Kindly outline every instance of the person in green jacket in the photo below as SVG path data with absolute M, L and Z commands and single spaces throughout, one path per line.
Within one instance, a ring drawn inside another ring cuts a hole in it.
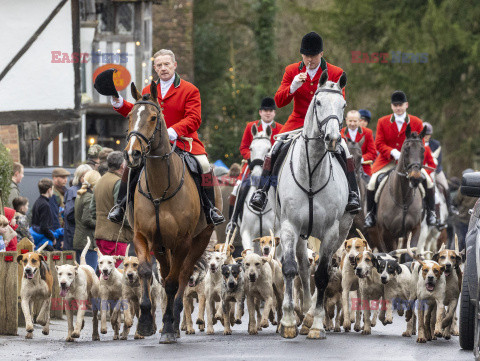
M 84 176 L 84 180 L 80 189 L 78 190 L 74 208 L 75 220 L 75 230 L 73 242 L 73 248 L 76 252 L 77 263 L 80 263 L 80 255 L 87 242 L 87 237 L 90 237 L 91 244 L 86 256 L 87 265 L 88 264 L 95 270 L 97 266 L 97 253 L 93 250 L 96 246 L 94 236 L 96 224 L 95 216 L 92 213 L 90 209 L 90 204 L 93 197 L 93 189 L 100 178 L 100 173 L 95 170 L 89 170 Z

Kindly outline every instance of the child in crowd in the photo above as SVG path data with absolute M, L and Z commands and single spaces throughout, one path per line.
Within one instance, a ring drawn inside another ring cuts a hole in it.
M 48 241 L 48 244 L 44 250 L 50 251 L 54 251 L 54 246 L 59 235 L 55 236 L 54 232 L 49 229 L 53 224 L 53 216 L 50 208 L 49 201 L 53 194 L 53 183 L 51 179 L 43 178 L 39 181 L 38 186 L 40 196 L 35 202 L 32 209 L 32 224 L 30 228 L 30 232 L 33 237 L 36 249 Z
M 28 219 L 27 214 L 29 206 L 29 202 L 27 198 L 21 196 L 13 199 L 12 204 L 16 212 L 15 215 L 15 219 L 18 226 L 17 231 L 16 229 L 17 234 L 20 239 L 27 238 L 31 241 L 34 242 L 33 238 L 30 233 L 29 228 L 30 228 Z
M 16 232 L 13 230 L 7 217 L 3 215 L 0 215 L 0 252 L 3 252 L 7 250 L 10 251 L 11 249 L 10 244 L 12 240 L 12 239 L 16 237 Z M 12 249 L 16 251 L 16 246 L 15 244 L 15 249 Z

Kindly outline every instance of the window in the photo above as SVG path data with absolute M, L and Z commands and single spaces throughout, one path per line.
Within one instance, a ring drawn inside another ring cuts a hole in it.
M 133 34 L 134 22 L 134 4 L 128 3 L 117 3 L 107 0 L 97 0 L 96 5 L 97 20 L 99 21 L 99 31 L 117 34 Z

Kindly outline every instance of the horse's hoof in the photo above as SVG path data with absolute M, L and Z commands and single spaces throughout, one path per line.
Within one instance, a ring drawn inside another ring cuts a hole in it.
M 159 343 L 162 344 L 172 344 L 177 342 L 176 339 L 175 334 L 173 333 L 164 333 L 163 335 L 162 333 Z
M 139 334 L 142 336 L 150 336 L 156 333 L 152 322 L 149 323 L 147 322 L 144 323 L 138 322 L 137 329 L 138 334 Z
M 293 338 L 297 337 L 298 333 L 298 330 L 296 326 L 287 326 L 281 325 L 280 330 L 280 335 L 284 338 Z
M 303 324 L 299 332 L 300 335 L 307 335 L 309 333 L 310 329 L 311 328 L 309 328 L 304 324 Z
M 315 329 L 311 328 L 307 336 L 307 339 L 326 339 L 326 334 L 325 330 Z
M 307 314 L 303 320 L 303 325 L 309 328 L 309 330 L 312 326 L 313 322 L 313 316 L 311 314 L 307 313 Z
M 92 335 L 92 341 L 100 341 L 100 337 L 97 333 L 97 335 Z

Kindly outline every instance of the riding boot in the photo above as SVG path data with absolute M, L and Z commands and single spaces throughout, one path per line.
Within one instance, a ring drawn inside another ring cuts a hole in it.
M 367 189 L 366 197 L 367 207 L 367 213 L 365 218 L 365 222 L 364 224 L 365 228 L 369 228 L 373 227 L 376 223 L 376 209 L 375 196 L 376 190 L 372 191 Z
M 246 180 L 241 184 L 236 200 L 232 217 L 230 219 L 229 223 L 228 223 L 225 231 L 227 235 L 231 232 L 231 235 L 237 226 L 238 218 L 243 212 L 244 203 L 249 191 L 250 187 L 249 188 L 250 182 Z
M 437 225 L 437 221 L 435 213 L 435 190 L 434 188 L 428 189 L 425 185 L 426 196 L 425 194 L 426 206 L 426 215 L 427 225 L 431 226 L 435 226 Z
M 354 160 L 352 156 L 351 156 L 346 159 L 346 177 L 348 182 L 349 190 L 348 202 L 346 207 L 346 211 L 352 214 L 356 214 L 361 211 L 361 207 L 359 198 L 359 194 L 358 187 L 355 174 L 355 167 Z
M 270 154 L 265 157 L 261 179 L 264 183 L 262 188 L 259 187 L 254 193 L 251 198 L 249 204 L 254 210 L 258 212 L 262 212 L 265 208 L 267 203 L 267 197 L 271 184 L 271 177 L 275 162 L 283 147 L 284 143 L 282 142 L 276 142 Z
M 221 213 L 215 206 L 215 177 L 211 169 L 210 172 L 202 175 L 202 186 L 201 184 L 202 191 L 201 193 L 203 209 L 207 219 L 207 223 L 212 223 L 215 225 L 221 224 L 225 221 L 224 217 Z
M 128 176 L 130 169 L 126 168 L 123 173 L 121 181 L 117 198 L 117 202 L 109 212 L 107 218 L 112 222 L 120 224 L 122 223 L 124 218 L 127 200 Z

